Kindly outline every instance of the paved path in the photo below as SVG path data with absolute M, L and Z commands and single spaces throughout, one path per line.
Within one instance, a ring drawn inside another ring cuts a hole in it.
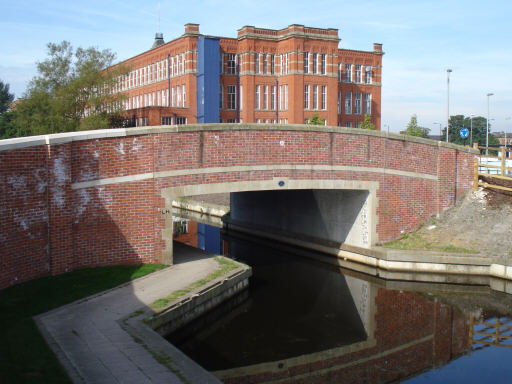
M 218 263 L 210 256 L 199 250 L 175 244 L 175 265 L 146 276 L 124 285 L 59 308 L 38 316 L 36 320 L 45 337 L 75 383 L 99 383 L 103 384 L 118 383 L 182 383 L 181 377 L 186 376 L 189 382 L 219 382 L 200 367 L 187 358 L 183 359 L 181 353 L 168 343 L 163 340 L 167 352 L 175 352 L 175 356 L 171 356 L 173 364 L 178 362 L 177 375 L 156 360 L 143 344 L 135 342 L 134 338 L 121 327 L 121 320 L 139 309 L 148 308 L 148 304 L 206 276 L 218 268 Z M 154 338 L 161 338 L 154 333 Z

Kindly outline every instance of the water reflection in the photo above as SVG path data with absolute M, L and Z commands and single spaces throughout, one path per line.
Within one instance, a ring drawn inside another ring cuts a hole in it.
M 402 381 L 427 382 L 481 382 L 487 377 L 489 364 L 478 362 L 483 349 L 494 350 L 498 344 L 508 353 L 498 353 L 494 359 L 503 360 L 499 369 L 493 366 L 494 383 L 510 376 L 510 364 L 505 362 L 511 358 L 512 323 L 511 319 L 474 305 L 469 309 L 452 304 L 462 292 L 476 292 L 475 297 L 485 298 L 484 287 L 453 287 L 443 294 L 433 294 L 426 291 L 418 293 L 403 289 L 386 289 L 387 283 L 377 278 L 335 268 L 255 243 L 231 238 L 229 242 L 229 255 L 254 267 L 250 290 L 184 329 L 169 336 L 169 340 L 191 357 L 226 383 L 386 383 Z M 464 364 L 465 374 L 452 369 L 459 364 Z M 400 282 L 388 285 L 400 286 Z

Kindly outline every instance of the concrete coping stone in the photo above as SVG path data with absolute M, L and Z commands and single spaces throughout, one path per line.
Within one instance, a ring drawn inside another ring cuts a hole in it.
M 320 132 L 361 135 L 387 138 L 404 142 L 409 142 L 453 149 L 463 152 L 479 154 L 479 150 L 454 144 L 401 134 L 390 133 L 382 131 L 332 126 L 321 126 L 302 124 L 272 124 L 238 123 L 229 124 L 225 123 L 211 123 L 209 124 L 196 124 L 172 126 L 159 126 L 124 128 L 118 128 L 60 133 L 46 135 L 0 140 L 0 152 L 10 150 L 41 145 L 55 145 L 78 141 L 115 137 L 122 137 L 140 135 L 156 134 L 172 132 L 194 132 L 217 131 L 238 131 L 243 130 L 266 131 L 293 131 Z

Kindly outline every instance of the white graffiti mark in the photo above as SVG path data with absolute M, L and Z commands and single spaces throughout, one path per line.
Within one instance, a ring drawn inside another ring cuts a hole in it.
M 369 220 L 368 205 L 368 201 L 365 201 L 361 210 L 361 216 L 362 236 L 362 240 L 363 246 L 369 246 Z
M 55 180 L 53 188 L 53 201 L 57 206 L 59 208 L 65 208 L 66 202 L 64 194 L 64 190 L 66 185 L 70 179 L 68 175 L 68 167 L 65 160 L 61 157 L 55 159 L 53 167 L 53 173 Z
M 124 142 L 121 141 L 119 144 L 119 146 L 116 146 L 115 149 L 118 153 L 120 153 L 124 155 L 125 154 L 124 147 Z
M 142 150 L 143 145 L 138 140 L 137 142 L 137 138 L 134 138 L 132 146 L 132 150 L 135 152 L 138 152 L 141 148 Z
M 77 224 L 80 218 L 87 208 L 88 205 L 91 200 L 91 198 L 89 192 L 85 189 L 81 189 L 79 190 L 78 191 L 78 203 L 76 206 L 75 224 L 76 222 Z
M 22 176 L 11 176 L 7 177 L 7 182 L 11 187 L 13 189 L 15 194 L 20 193 L 22 193 L 26 191 L 26 181 L 25 176 L 20 175 Z

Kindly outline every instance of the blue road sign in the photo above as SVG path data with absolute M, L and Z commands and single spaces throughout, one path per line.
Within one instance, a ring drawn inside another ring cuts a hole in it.
M 461 138 L 464 139 L 466 139 L 469 135 L 469 130 L 466 128 L 462 128 L 459 133 Z

